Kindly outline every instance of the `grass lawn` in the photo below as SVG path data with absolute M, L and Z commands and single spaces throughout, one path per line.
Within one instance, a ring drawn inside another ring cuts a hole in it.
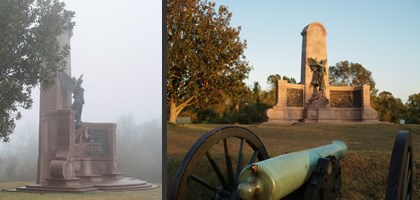
M 415 167 L 419 170 L 415 171 L 416 180 L 415 185 L 417 189 L 416 195 L 420 199 L 420 125 L 401 125 L 383 123 L 375 124 L 352 123 L 350 124 L 307 124 L 285 125 L 271 125 L 265 124 L 244 126 L 258 135 L 263 142 L 267 150 L 270 157 L 283 154 L 287 152 L 291 152 L 328 144 L 335 140 L 342 140 L 348 145 L 348 153 L 345 158 L 341 161 L 343 185 L 341 191 L 344 199 L 384 199 L 385 195 L 385 190 L 391 154 L 396 134 L 399 130 L 406 129 L 411 131 L 413 140 Z M 193 125 L 168 125 L 167 142 L 168 190 L 169 195 L 175 174 L 185 154 L 189 149 L 204 133 L 220 125 L 191 124 Z
M 0 196 L 0 200 L 71 200 L 75 199 L 80 200 L 158 200 L 162 199 L 162 189 L 161 185 L 156 189 L 137 191 L 111 192 L 99 192 L 77 193 L 37 193 L 15 192 L 6 192 L 1 190 L 6 189 L 10 189 L 29 184 L 33 184 L 30 182 L 7 182 L 5 183 L 0 183 Z

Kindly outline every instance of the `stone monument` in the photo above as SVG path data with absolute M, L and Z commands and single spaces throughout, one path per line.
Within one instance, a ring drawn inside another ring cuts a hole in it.
M 66 65 L 65 70 L 56 77 L 55 85 L 47 90 L 43 90 L 41 85 L 40 104 L 39 141 L 38 172 L 36 184 L 15 188 L 19 191 L 46 192 L 44 191 L 81 192 L 99 190 L 138 190 L 155 188 L 157 186 L 144 181 L 130 178 L 125 178 L 119 170 L 119 165 L 116 153 L 116 124 L 110 123 L 90 123 L 82 122 L 81 117 L 81 113 L 84 102 L 82 83 L 82 76 L 77 80 L 71 78 L 71 60 L 69 55 L 66 59 Z M 58 39 L 61 47 L 70 46 L 70 39 L 73 33 L 69 32 L 61 35 Z M 72 104 L 72 95 L 73 94 L 74 101 Z
M 301 70 L 301 82 L 298 84 L 291 84 L 284 80 L 278 80 L 276 104 L 273 108 L 268 110 L 269 123 L 287 122 L 304 122 L 302 121 L 312 122 L 360 121 L 367 122 L 377 122 L 377 114 L 370 104 L 370 85 L 356 86 L 329 86 L 326 38 L 327 33 L 325 28 L 320 22 L 313 22 L 306 26 L 301 33 L 303 38 L 302 47 Z

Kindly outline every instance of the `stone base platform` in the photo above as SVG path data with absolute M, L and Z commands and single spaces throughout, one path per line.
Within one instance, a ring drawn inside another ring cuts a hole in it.
M 47 185 L 35 184 L 19 187 L 15 189 L 6 190 L 12 192 L 33 192 L 37 193 L 52 192 L 57 192 L 80 193 L 86 192 L 105 191 L 136 191 L 153 189 L 158 188 L 158 186 L 141 180 L 130 178 L 124 178 L 119 179 L 98 181 L 94 183 L 84 184 L 85 183 L 73 184 L 75 185 L 65 187 L 61 186 Z
M 37 193 L 52 192 L 65 192 L 72 193 L 91 192 L 99 190 L 96 188 L 92 185 L 81 185 L 73 187 L 64 187 L 47 185 L 35 184 L 31 184 L 33 185 L 28 185 L 20 187 L 17 187 L 14 191 L 21 192 L 33 192 Z M 7 190 L 9 191 L 13 191 L 14 190 Z
M 118 191 L 135 190 L 139 190 L 154 189 L 158 187 L 157 185 L 152 184 L 145 181 L 129 178 L 121 178 L 121 179 L 105 181 L 104 182 L 99 184 L 95 184 L 95 187 L 103 191 Z
M 291 107 L 276 107 L 276 106 L 266 112 L 269 119 L 268 123 L 276 124 L 277 123 L 288 124 L 292 123 L 311 122 L 359 122 L 378 123 L 376 111 L 370 108 L 333 108 L 329 107 L 325 108 L 314 108 L 310 107 L 306 108 L 300 107 L 301 108 Z

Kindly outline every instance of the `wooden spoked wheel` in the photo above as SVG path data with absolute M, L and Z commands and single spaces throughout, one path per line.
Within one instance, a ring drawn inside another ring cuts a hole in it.
M 170 197 L 174 200 L 195 199 L 238 199 L 236 192 L 240 172 L 246 165 L 269 158 L 267 152 L 261 140 L 252 132 L 244 127 L 230 126 L 217 128 L 207 133 L 196 142 L 188 152 L 184 158 L 175 177 L 174 186 Z
M 416 199 L 412 196 L 414 195 L 414 191 L 413 156 L 413 148 L 411 136 L 408 131 L 400 131 L 397 135 L 395 140 L 391 158 L 390 166 L 388 176 L 386 191 L 386 199 L 393 200 L 407 200 Z

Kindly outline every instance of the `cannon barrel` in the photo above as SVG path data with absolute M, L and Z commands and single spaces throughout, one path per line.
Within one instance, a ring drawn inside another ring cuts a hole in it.
M 277 200 L 286 196 L 300 187 L 308 180 L 317 164 L 319 158 L 325 158 L 329 156 L 333 156 L 337 159 L 343 158 L 347 152 L 347 147 L 345 143 L 339 140 L 335 140 L 330 144 L 314 148 L 282 155 L 265 160 L 246 166 L 241 172 L 239 178 L 237 191 L 241 199 L 267 199 Z

